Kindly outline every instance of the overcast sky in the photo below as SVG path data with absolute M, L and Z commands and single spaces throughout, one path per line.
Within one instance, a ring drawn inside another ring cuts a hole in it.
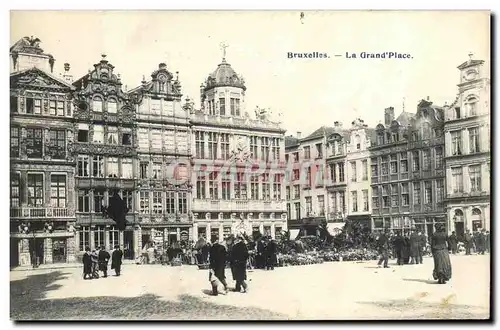
M 306 12 L 302 25 L 299 12 L 274 11 L 252 12 L 191 12 L 146 11 L 96 12 L 60 11 L 56 12 L 11 12 L 11 44 L 25 36 L 37 36 L 42 40 L 41 47 L 56 58 L 55 72 L 63 72 L 63 63 L 69 62 L 75 79 L 85 74 L 105 54 L 129 89 L 139 85 L 143 75 L 148 79 L 160 62 L 165 62 L 171 72 L 179 71 L 184 95 L 191 96 L 199 106 L 199 86 L 221 61 L 220 43 L 224 41 L 229 45 L 226 58 L 235 70 L 245 78 L 247 111 L 252 114 L 256 106 L 270 108 L 275 112 L 282 112 L 287 135 L 300 131 L 305 135 L 323 125 L 333 126 L 333 121 L 341 121 L 347 126 L 358 116 L 372 127 L 383 119 L 383 108 L 394 105 L 397 114 L 401 111 L 404 97 L 406 111 L 415 112 L 418 101 L 429 96 L 431 101 L 439 105 L 455 99 L 459 74 L 456 67 L 468 59 L 469 52 L 474 53 L 474 58 L 489 61 L 489 12 L 346 12 Z M 409 52 L 414 59 L 345 59 L 345 52 L 363 52 Z M 327 53 L 332 57 L 327 59 L 287 59 L 287 52 L 316 52 Z

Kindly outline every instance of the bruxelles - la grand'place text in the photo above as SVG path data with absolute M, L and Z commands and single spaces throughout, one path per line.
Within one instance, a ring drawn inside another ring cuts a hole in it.
M 346 52 L 345 54 L 345 58 L 352 59 L 360 58 L 363 59 L 411 59 L 414 57 L 410 54 L 406 53 L 390 52 L 386 52 L 374 53 L 366 52 L 354 53 Z

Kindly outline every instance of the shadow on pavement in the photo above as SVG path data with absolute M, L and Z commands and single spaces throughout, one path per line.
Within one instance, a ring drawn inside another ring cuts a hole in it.
M 124 297 L 104 296 L 84 298 L 44 299 L 47 291 L 58 289 L 62 286 L 52 282 L 65 278 L 66 273 L 57 271 L 53 273 L 32 275 L 25 279 L 11 282 L 11 295 L 10 318 L 16 321 L 47 320 L 115 320 L 119 319 L 130 320 L 253 320 L 288 319 L 288 316 L 260 308 L 250 307 L 238 307 L 216 304 L 217 296 L 212 299 L 208 297 L 200 298 L 188 295 L 181 295 L 177 297 L 177 301 L 169 301 L 161 299 L 162 297 L 152 294 L 147 294 L 135 297 Z
M 382 301 L 362 302 L 357 302 L 358 304 L 371 305 L 379 308 L 383 311 L 390 311 L 394 313 L 401 313 L 400 319 L 414 319 L 418 318 L 429 319 L 487 319 L 490 317 L 490 313 L 488 309 L 483 307 L 468 305 L 453 304 L 449 302 L 450 297 L 444 297 L 440 302 L 430 302 L 412 298 L 406 299 Z M 394 319 L 399 317 L 393 315 L 390 319 Z
M 438 284 L 438 282 L 437 280 L 433 280 L 417 279 L 407 278 L 403 278 L 403 281 L 416 282 L 424 283 L 429 284 Z

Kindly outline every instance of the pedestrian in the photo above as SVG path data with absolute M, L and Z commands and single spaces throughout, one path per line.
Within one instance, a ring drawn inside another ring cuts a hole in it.
M 378 240 L 378 245 L 380 256 L 380 258 L 378 262 L 378 267 L 381 267 L 383 261 L 383 267 L 385 268 L 389 268 L 388 263 L 388 255 L 389 243 L 387 235 L 388 231 L 386 228 L 386 231 L 381 234 Z
M 470 255 L 471 254 L 471 250 L 473 246 L 473 238 L 469 230 L 468 229 L 465 235 L 465 243 L 466 255 Z
M 444 226 L 441 224 L 436 224 L 436 231 L 433 235 L 431 241 L 431 246 L 434 263 L 433 278 L 438 281 L 439 284 L 444 284 L 451 279 L 452 273 L 451 263 L 448 250 L 447 243 L 447 237 Z
M 404 265 L 402 252 L 403 248 L 404 240 L 402 234 L 401 236 L 401 231 L 397 231 L 397 233 L 393 240 L 393 245 L 395 253 L 395 256 L 397 260 L 397 265 Z
M 423 262 L 423 256 L 426 249 L 427 242 L 427 238 L 426 237 L 422 232 L 418 232 L 418 239 L 419 237 L 418 244 L 418 250 L 417 263 L 422 264 Z
M 451 235 L 448 238 L 448 247 L 452 254 L 456 254 L 458 250 L 458 238 L 454 230 Z
M 102 245 L 98 255 L 99 271 L 102 271 L 103 273 L 103 277 L 105 278 L 107 277 L 108 265 L 109 260 L 111 257 L 108 251 L 107 252 L 104 245 Z
M 264 269 L 265 261 L 265 244 L 263 236 L 258 239 L 256 250 L 257 248 L 256 261 L 256 268 L 259 269 Z
M 403 238 L 403 263 L 405 264 L 409 264 L 410 256 L 410 239 L 409 232 L 406 232 Z
M 84 253 L 82 258 L 83 264 L 83 279 L 92 279 L 92 265 L 91 252 L 89 247 L 85 247 L 85 253 Z
M 213 276 L 215 276 L 220 282 L 224 286 L 224 290 L 227 291 L 227 285 L 225 273 L 227 254 L 226 248 L 216 240 L 213 240 L 213 243 L 211 247 L 209 252 L 210 256 L 209 268 L 213 271 Z M 213 289 L 213 294 L 217 296 L 218 292 L 216 285 L 214 290 Z
M 120 249 L 119 245 L 115 245 L 115 250 L 113 251 L 111 259 L 112 259 L 111 269 L 113 269 L 115 270 L 115 274 L 116 276 L 120 276 L 122 261 L 123 253 Z
M 485 240 L 485 245 L 487 254 L 488 253 L 490 253 L 490 232 L 488 231 L 486 231 Z
M 248 290 L 248 286 L 245 282 L 247 278 L 246 272 L 247 262 L 249 255 L 247 247 L 241 235 L 237 235 L 235 239 L 235 243 L 231 249 L 230 261 L 233 278 L 236 282 L 235 289 L 236 292 L 240 292 L 242 287 L 245 294 Z
M 277 255 L 276 257 L 277 250 L 277 246 L 276 241 L 270 238 L 272 237 L 268 237 L 268 242 L 266 248 L 266 270 L 274 270 L 274 268 L 277 262 Z
M 92 270 L 92 277 L 95 278 L 99 278 L 98 263 L 98 253 L 95 249 L 91 252 Z
M 482 254 L 484 255 L 486 248 L 486 236 L 485 229 L 483 229 L 478 235 L 476 240 L 477 252 L 478 254 Z
M 411 234 L 409 238 L 410 252 L 410 259 L 411 259 L 410 263 L 413 264 L 418 264 L 420 260 L 419 257 L 419 245 L 420 238 L 417 233 L 416 230 L 413 229 Z

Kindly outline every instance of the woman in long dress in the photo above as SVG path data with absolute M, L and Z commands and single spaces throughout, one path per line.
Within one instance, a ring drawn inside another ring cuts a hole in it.
M 443 225 L 436 224 L 436 230 L 431 239 L 431 247 L 434 263 L 433 278 L 438 281 L 439 284 L 444 284 L 451 279 L 452 271 L 450 259 L 447 244 L 448 238 Z

